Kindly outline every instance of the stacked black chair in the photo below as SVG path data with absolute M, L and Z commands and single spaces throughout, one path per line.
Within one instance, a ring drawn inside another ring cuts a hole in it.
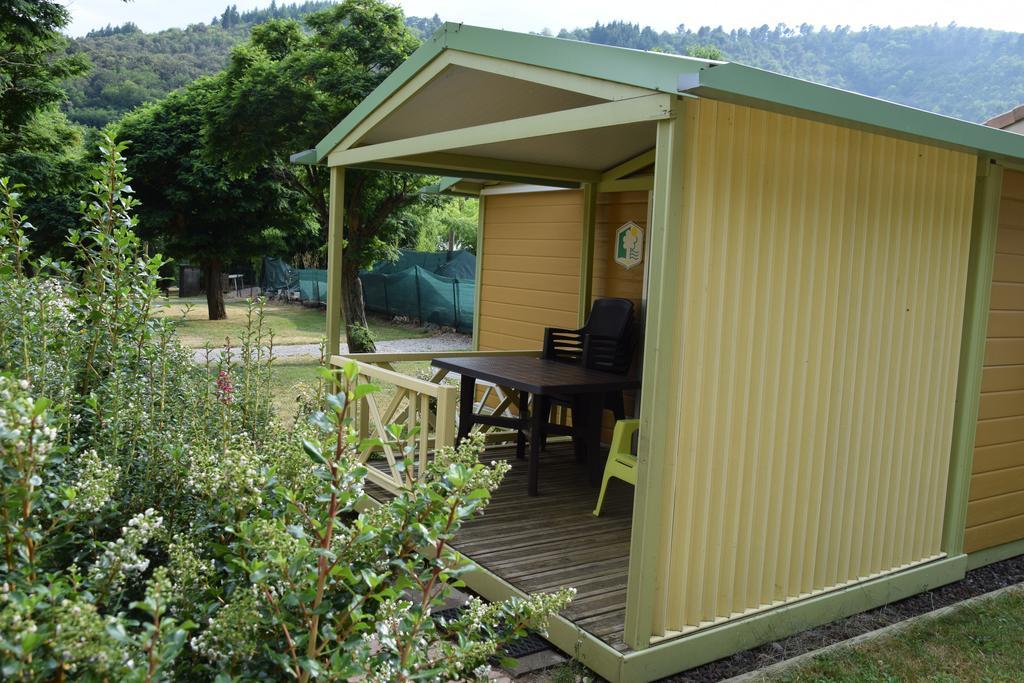
M 635 352 L 636 336 L 634 318 L 634 305 L 628 298 L 602 298 L 594 301 L 590 314 L 584 327 L 574 330 L 555 328 L 545 328 L 543 358 L 617 374 L 626 374 L 630 370 Z M 625 413 L 622 391 L 605 395 L 604 408 L 612 411 L 617 419 L 624 419 Z M 540 437 L 542 445 L 546 443 L 546 437 L 553 434 L 579 436 L 572 428 L 548 421 Z M 571 406 L 571 397 L 552 396 L 543 398 L 540 405 L 536 408 L 549 415 L 553 405 Z

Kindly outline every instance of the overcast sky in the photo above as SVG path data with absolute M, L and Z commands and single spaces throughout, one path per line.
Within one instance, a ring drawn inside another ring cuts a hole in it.
M 675 0 L 560 0 L 402 0 L 398 3 L 409 16 L 431 16 L 436 13 L 444 20 L 519 31 L 559 30 L 621 19 L 670 31 L 681 23 L 691 27 L 723 25 L 727 28 L 749 27 L 782 22 L 795 26 L 805 23 L 816 25 L 849 25 L 857 28 L 867 25 L 888 25 L 899 26 L 949 23 L 1024 32 L 1024 4 L 1019 0 L 857 0 L 853 2 L 837 2 L 826 0 L 737 0 L 714 2 L 681 2 Z M 76 36 L 109 23 L 116 25 L 131 21 L 150 31 L 208 21 L 228 4 L 236 4 L 240 10 L 268 6 L 271 0 L 137 0 L 127 3 L 120 0 L 61 0 L 72 9 L 73 21 L 69 32 Z

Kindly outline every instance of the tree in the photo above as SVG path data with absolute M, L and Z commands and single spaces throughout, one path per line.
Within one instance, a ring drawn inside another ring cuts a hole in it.
M 87 63 L 81 56 L 58 56 L 67 43 L 58 31 L 69 23 L 70 15 L 66 7 L 52 0 L 7 0 L 0 4 L 0 145 L 11 143 L 20 127 L 28 123 L 36 113 L 64 100 L 62 83 L 65 79 L 84 74 L 88 67 Z
M 325 168 L 290 165 L 289 154 L 313 146 L 411 54 L 419 42 L 406 26 L 400 9 L 379 0 L 349 0 L 307 17 L 308 34 L 296 21 L 271 21 L 254 28 L 249 43 L 235 49 L 226 72 L 219 77 L 222 89 L 209 111 L 207 140 L 211 153 L 239 175 L 261 168 L 271 168 L 276 178 L 302 196 L 306 207 L 316 216 L 325 245 L 328 222 L 328 173 Z M 416 175 L 350 170 L 346 174 L 344 212 L 343 292 L 342 309 L 350 352 L 375 351 L 368 333 L 359 270 L 392 254 L 403 226 L 397 214 L 416 200 L 425 180 Z
M 417 227 L 415 248 L 420 251 L 446 251 L 451 252 L 457 249 L 464 249 L 475 253 L 478 227 L 478 200 L 465 197 L 440 197 L 436 203 L 421 202 L 412 209 Z
M 271 170 L 262 167 L 245 176 L 232 177 L 223 163 L 212 160 L 204 153 L 203 143 L 204 113 L 218 92 L 218 84 L 213 78 L 199 79 L 158 102 L 145 106 L 126 116 L 119 125 L 119 139 L 132 141 L 128 167 L 139 200 L 140 232 L 146 237 L 154 239 L 172 256 L 196 259 L 202 267 L 206 284 L 209 319 L 214 320 L 226 317 L 220 281 L 223 267 L 229 260 L 260 255 L 267 243 L 267 233 L 289 232 L 300 233 L 308 227 L 307 215 L 296 209 L 297 202 L 293 191 L 282 185 Z
M 83 57 L 62 55 L 66 42 L 59 32 L 71 19 L 64 5 L 47 0 L 9 0 L 0 4 L 0 175 L 8 175 L 13 183 L 26 186 L 23 202 L 25 209 L 38 218 L 44 229 L 33 239 L 33 248 L 40 251 L 52 251 L 63 243 L 68 229 L 75 225 L 80 192 L 84 187 L 87 171 L 83 141 L 86 133 L 79 127 L 70 123 L 57 107 L 65 98 L 62 84 L 65 79 L 85 73 L 89 66 Z

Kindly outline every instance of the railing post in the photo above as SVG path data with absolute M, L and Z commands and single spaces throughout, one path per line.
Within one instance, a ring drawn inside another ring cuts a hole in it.
M 435 439 L 435 450 L 454 445 L 456 405 L 459 389 L 453 386 L 439 386 L 437 399 Z

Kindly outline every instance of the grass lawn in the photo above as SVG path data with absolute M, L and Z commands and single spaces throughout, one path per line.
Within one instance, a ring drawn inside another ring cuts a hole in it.
M 836 650 L 813 659 L 802 667 L 787 670 L 764 680 L 799 683 L 814 681 L 856 682 L 935 681 L 1018 681 L 1024 678 L 1024 588 L 1019 587 L 996 597 L 973 603 L 933 619 L 926 619 L 891 636 Z
M 244 300 L 229 299 L 225 303 L 227 319 L 218 321 L 208 321 L 205 297 L 171 298 L 161 310 L 162 315 L 179 319 L 187 315 L 178 325 L 178 332 L 182 343 L 193 348 L 201 348 L 208 342 L 215 347 L 224 346 L 225 337 L 230 337 L 233 345 L 237 344 L 240 335 L 245 328 L 247 307 Z M 265 325 L 274 332 L 274 345 L 319 343 L 325 332 L 325 312 L 321 309 L 280 302 L 268 302 L 265 307 Z M 371 332 L 376 342 L 427 336 L 428 332 L 422 328 L 396 324 L 375 318 L 369 320 Z

